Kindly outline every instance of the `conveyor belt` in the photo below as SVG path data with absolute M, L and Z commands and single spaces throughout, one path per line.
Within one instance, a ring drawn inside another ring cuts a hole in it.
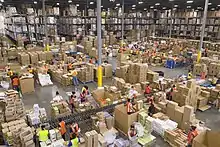
M 114 111 L 115 106 L 125 103 L 127 102 L 125 101 L 121 101 L 123 102 L 120 102 L 116 104 L 109 105 L 104 107 L 99 108 L 90 110 L 83 112 L 75 114 L 67 115 L 69 116 L 59 117 L 67 123 L 65 124 L 68 124 L 76 122 L 80 125 L 80 123 L 83 124 L 87 124 L 88 122 L 88 128 L 91 121 L 90 115 L 94 115 L 98 112 L 103 112 L 101 111 L 109 112 L 111 115 Z M 59 122 L 59 118 L 55 118 L 57 119 L 50 119 L 46 121 L 42 122 L 42 124 L 48 123 L 49 124 L 51 129 L 59 127 L 58 126 Z M 40 124 L 36 125 L 33 126 L 36 128 L 40 127 Z

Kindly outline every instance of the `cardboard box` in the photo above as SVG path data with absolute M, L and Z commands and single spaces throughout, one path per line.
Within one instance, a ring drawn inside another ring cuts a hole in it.
M 194 108 L 191 106 L 187 105 L 185 106 L 184 107 L 184 111 L 183 118 L 183 122 L 188 122 L 192 120 L 192 117 L 194 113 Z
M 174 120 L 174 121 L 178 123 L 179 127 L 180 126 L 183 119 L 184 107 L 179 107 L 175 109 Z
M 35 91 L 34 84 L 34 79 L 32 78 L 26 78 L 24 79 L 19 79 L 21 91 L 22 91 L 22 94 L 26 93 L 30 93 Z
M 220 136 L 220 132 L 212 131 L 208 131 L 208 130 L 204 132 L 202 132 L 197 136 L 194 138 L 192 147 L 220 147 L 220 139 L 219 141 Z
M 125 133 L 126 135 L 130 126 L 133 122 L 137 122 L 138 118 L 137 118 L 139 111 L 136 112 L 129 115 L 128 115 L 126 110 L 126 106 L 123 105 L 125 104 L 122 104 L 115 107 L 115 124 L 116 128 Z
M 208 103 L 208 99 L 209 98 L 200 96 L 198 97 L 197 108 L 200 108 L 206 106 Z

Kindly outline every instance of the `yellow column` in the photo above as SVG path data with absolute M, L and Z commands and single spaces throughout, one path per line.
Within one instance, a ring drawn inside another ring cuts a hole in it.
M 102 65 L 98 66 L 97 72 L 98 76 L 98 87 L 102 87 L 102 66 L 100 66 Z
M 200 63 L 200 61 L 202 54 L 200 49 L 198 52 L 197 61 L 197 63 Z

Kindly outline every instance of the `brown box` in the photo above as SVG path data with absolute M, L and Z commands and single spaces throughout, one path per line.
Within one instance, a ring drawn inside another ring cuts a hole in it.
M 185 106 L 184 107 L 184 111 L 183 118 L 183 122 L 188 122 L 192 120 L 192 117 L 194 113 L 194 108 L 191 106 L 187 105 Z
M 220 136 L 220 132 L 218 131 L 219 132 L 215 131 L 210 131 L 206 130 L 208 131 L 202 132 L 197 136 L 194 138 L 192 147 L 220 147 L 220 139 L 219 141 Z
M 201 92 L 201 96 L 208 98 L 210 97 L 210 92 L 202 90 Z
M 175 117 L 174 115 L 174 121 L 178 123 L 180 126 L 183 119 L 184 107 L 179 107 L 175 109 L 175 115 L 174 113 Z
M 122 104 L 115 107 L 115 122 L 116 128 L 125 133 L 126 135 L 130 126 L 133 122 L 137 122 L 138 118 L 137 118 L 139 111 L 136 112 L 132 114 L 128 115 L 126 110 L 126 106 L 123 105 L 125 104 Z
M 197 108 L 200 108 L 206 106 L 208 103 L 208 98 L 206 97 L 199 96 L 197 100 L 198 101 L 197 104 Z
M 35 91 L 34 84 L 34 79 L 32 78 L 23 78 L 25 79 L 20 79 L 19 81 L 20 83 L 20 87 L 23 95 L 25 93 L 30 93 Z

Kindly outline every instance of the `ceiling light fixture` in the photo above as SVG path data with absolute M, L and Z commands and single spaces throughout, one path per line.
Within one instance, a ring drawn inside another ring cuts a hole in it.
M 154 9 L 154 11 L 157 11 L 157 9 Z
M 79 4 L 76 4 L 77 7 L 79 7 Z
M 210 9 L 213 11 L 216 9 L 214 8 Z
M 174 5 L 175 8 L 179 6 L 178 5 Z
M 68 3 L 72 3 L 72 0 L 69 0 Z
M 208 3 L 208 5 L 212 5 L 212 3 Z
M 220 7 L 220 5 L 216 5 L 219 7 Z
M 186 2 L 189 4 L 194 2 L 191 0 Z
M 149 7 L 152 9 L 155 7 L 153 6 Z
M 118 7 L 115 7 L 115 9 L 118 9 Z
M 154 4 L 157 6 L 158 6 L 161 4 L 159 3 Z
M 145 12 L 147 9 L 148 8 L 144 8 Z
M 4 1 L 5 0 L 1 0 L 2 4 Z
M 103 8 L 103 6 L 100 7 Z
M 93 0 L 92 2 L 91 0 L 90 5 L 94 4 Z
M 132 7 L 136 7 L 136 5 L 132 5 Z
M 177 8 L 173 8 L 173 10 L 177 10 Z
M 188 9 L 192 7 L 191 6 L 187 6 Z
M 133 6 L 132 10 L 136 9 L 134 8 Z
M 56 3 L 57 6 L 59 6 L 59 3 Z
M 168 9 L 165 7 L 163 7 L 163 10 Z
M 139 1 L 138 4 L 143 4 L 143 1 Z
M 118 4 L 117 2 L 116 6 L 120 6 L 119 2 Z
M 0 3 L 0 6 L 2 6 L 2 3 Z
M 170 0 L 168 1 L 173 2 L 175 0 Z
M 37 4 L 37 1 L 34 1 L 34 4 Z

